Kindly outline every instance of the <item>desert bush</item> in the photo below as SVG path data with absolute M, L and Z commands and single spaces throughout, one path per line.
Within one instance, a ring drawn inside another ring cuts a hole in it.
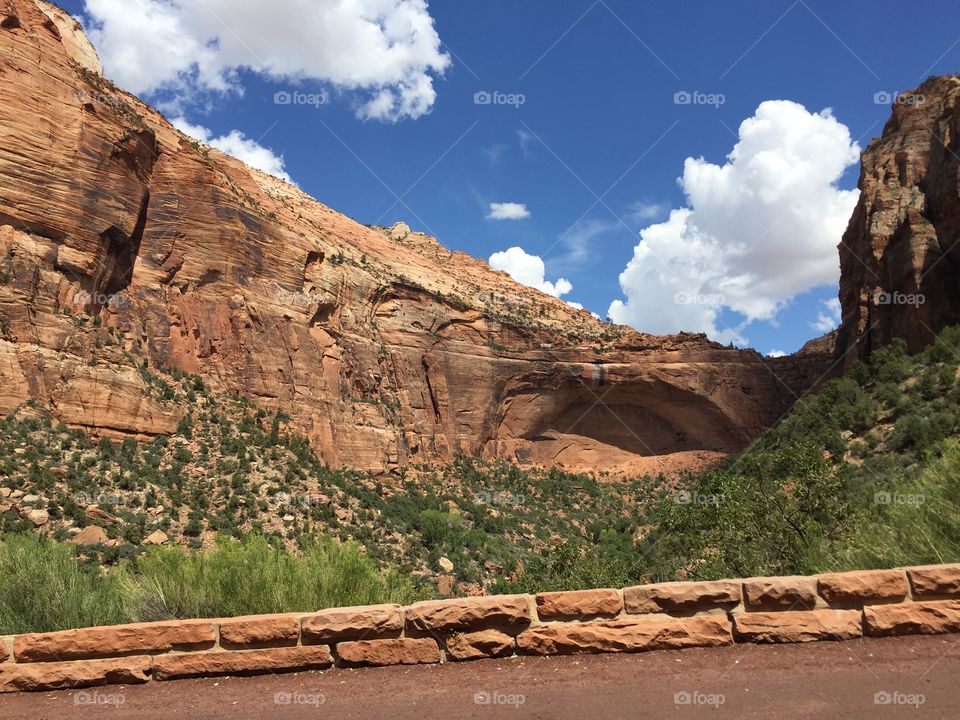
M 320 540 L 307 545 L 301 553 L 292 553 L 272 545 L 262 536 L 249 536 L 240 541 L 222 537 L 215 549 L 204 552 L 189 552 L 177 547 L 154 548 L 136 561 L 133 575 L 135 582 L 132 597 L 135 614 L 142 619 L 206 617 L 227 617 L 236 615 L 318 610 L 325 607 L 373 604 L 389 602 L 408 603 L 419 596 L 411 581 L 395 572 L 381 573 L 374 562 L 361 552 L 359 545 Z
M 0 634 L 50 631 L 71 628 L 175 618 L 217 617 L 297 611 L 310 611 L 328 607 L 388 603 L 410 603 L 427 595 L 399 572 L 384 572 L 355 545 L 318 539 L 298 554 L 273 546 L 262 536 L 250 536 L 241 541 L 223 538 L 213 550 L 193 552 L 177 547 L 156 547 L 138 558 L 126 559 L 106 571 L 78 560 L 74 547 L 28 534 L 6 536 L 0 544 Z
M 126 598 L 125 574 L 121 571 L 102 574 L 97 567 L 84 566 L 78 560 L 73 546 L 42 539 L 31 533 L 6 536 L 0 544 L 0 634 L 52 631 L 65 628 L 114 624 L 133 620 Z
M 506 592 L 527 593 L 612 587 L 616 588 L 643 583 L 644 558 L 631 546 L 627 549 L 613 550 L 609 545 L 591 546 L 575 542 L 566 542 L 534 558 L 512 582 L 506 582 L 496 589 Z
M 664 497 L 654 513 L 660 524 L 646 541 L 650 558 L 650 570 L 658 579 L 673 580 L 678 569 L 691 578 L 711 579 L 760 575 L 803 574 L 819 564 L 831 544 L 844 538 L 853 509 L 843 491 L 843 480 L 825 458 L 820 447 L 810 444 L 801 444 L 754 457 L 746 456 L 719 469 L 700 474 L 680 503 L 675 495 Z

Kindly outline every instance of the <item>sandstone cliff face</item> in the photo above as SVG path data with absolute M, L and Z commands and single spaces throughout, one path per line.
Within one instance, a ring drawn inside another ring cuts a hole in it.
M 296 189 L 182 135 L 149 106 L 100 79 L 90 44 L 32 0 L 0 0 L 0 411 L 7 412 L 31 398 L 50 407 L 64 422 L 108 434 L 148 436 L 173 430 L 180 416 L 149 401 L 137 362 L 195 372 L 219 388 L 240 392 L 267 409 L 283 409 L 329 464 L 379 470 L 450 459 L 457 451 L 575 468 L 641 471 L 695 464 L 741 446 L 780 416 L 826 366 L 827 353 L 767 363 L 754 352 L 726 349 L 699 336 L 653 337 L 606 324 L 491 270 L 484 262 L 446 250 L 432 238 L 397 227 L 391 231 L 361 226 Z M 107 327 L 111 342 L 97 339 Z
M 842 322 L 836 349 L 844 368 L 897 337 L 904 338 L 913 352 L 927 345 L 943 326 L 960 322 L 960 296 L 955 292 L 960 274 L 960 159 L 960 115 L 957 111 L 960 94 L 960 77 L 932 78 L 894 103 L 893 113 L 880 138 L 872 142 L 863 154 L 860 200 L 840 246 Z

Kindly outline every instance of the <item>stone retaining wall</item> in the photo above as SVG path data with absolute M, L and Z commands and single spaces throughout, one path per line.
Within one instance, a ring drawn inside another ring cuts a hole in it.
M 747 643 L 798 642 L 880 636 L 960 632 L 960 564 L 867 571 L 804 577 L 779 577 L 658 584 L 624 588 L 483 597 L 420 602 L 410 606 L 386 605 L 329 609 L 316 612 L 215 619 L 158 622 L 0 637 L 0 691 L 25 691 L 172 680 L 182 678 L 295 671 L 326 668 L 431 663 L 524 655 L 638 651 Z

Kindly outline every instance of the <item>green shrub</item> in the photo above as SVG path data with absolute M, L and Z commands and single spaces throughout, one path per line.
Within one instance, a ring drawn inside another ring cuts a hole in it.
M 66 628 L 122 623 L 134 619 L 126 602 L 126 576 L 122 571 L 100 574 L 99 568 L 80 565 L 72 546 L 39 538 L 32 533 L 6 536 L 0 546 L 0 634 L 51 631 Z
M 408 603 L 419 596 L 411 581 L 395 572 L 382 573 L 357 545 L 322 541 L 310 544 L 298 555 L 270 545 L 263 536 L 250 536 L 240 541 L 224 538 L 209 552 L 191 553 L 176 547 L 154 548 L 137 560 L 135 568 L 136 592 L 133 601 L 136 615 L 143 619 L 206 617 L 227 617 L 236 615 L 318 610 L 325 607 L 374 604 L 387 602 Z
M 680 568 L 690 577 L 702 579 L 759 575 L 784 575 L 805 573 L 820 563 L 831 543 L 844 537 L 847 521 L 852 514 L 850 502 L 843 493 L 843 481 L 816 445 L 806 444 L 732 461 L 723 468 L 701 474 L 679 503 L 676 495 L 665 497 L 653 515 L 661 521 L 656 530 L 647 540 L 651 558 L 651 570 L 660 579 L 671 580 Z
M 28 534 L 5 536 L 0 546 L 0 635 L 173 618 L 217 617 L 317 610 L 326 607 L 390 603 L 410 603 L 427 595 L 398 572 L 384 572 L 354 544 L 341 545 L 327 540 L 310 543 L 302 553 L 292 553 L 271 545 L 263 536 L 251 536 L 239 541 L 224 538 L 209 552 L 190 552 L 178 547 L 156 547 L 136 559 L 122 547 L 115 553 L 120 564 L 105 571 L 78 561 L 74 547 Z

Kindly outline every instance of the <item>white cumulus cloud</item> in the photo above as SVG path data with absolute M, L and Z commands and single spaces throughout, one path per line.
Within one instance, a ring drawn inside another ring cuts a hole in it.
M 233 130 L 229 133 L 215 138 L 211 131 L 203 126 L 191 124 L 182 118 L 175 118 L 170 122 L 180 131 L 194 138 L 242 161 L 254 168 L 293 183 L 292 179 L 285 170 L 283 157 L 277 155 L 271 150 L 248 138 L 238 130 Z
M 783 351 L 778 349 L 774 349 L 766 353 L 766 356 L 772 358 L 777 358 L 786 357 L 786 353 Z
M 831 331 L 840 325 L 842 312 L 842 308 L 839 299 L 832 298 L 825 301 L 821 301 L 817 319 L 809 324 L 811 327 L 821 333 L 826 333 Z
M 489 213 L 487 217 L 494 220 L 517 220 L 529 218 L 530 214 L 525 204 L 510 202 L 505 203 L 491 203 Z
M 839 280 L 839 264 L 836 247 L 856 203 L 858 191 L 840 190 L 837 184 L 846 169 L 859 159 L 859 146 L 852 141 L 848 128 L 834 118 L 829 110 L 813 114 L 795 102 L 779 100 L 765 102 L 739 127 L 739 140 L 723 165 L 713 164 L 702 158 L 687 158 L 679 183 L 686 194 L 688 207 L 671 211 L 668 220 L 644 228 L 633 256 L 618 279 L 626 299 L 613 301 L 608 312 L 613 320 L 652 333 L 670 333 L 683 330 L 704 332 L 718 341 L 747 342 L 741 332 L 751 321 L 775 319 L 780 308 L 798 293 Z M 744 318 L 732 328 L 724 327 L 719 316 L 727 309 Z
M 249 70 L 269 78 L 294 82 L 313 81 L 356 94 L 359 117 L 390 121 L 421 116 L 431 110 L 437 95 L 432 81 L 450 65 L 450 56 L 441 51 L 441 42 L 425 0 L 279 0 L 239 3 L 234 0 L 86 0 L 84 21 L 103 62 L 106 74 L 124 88 L 138 94 L 243 91 L 238 79 L 240 71 Z
M 527 254 L 522 248 L 514 246 L 504 251 L 492 254 L 489 259 L 489 264 L 493 269 L 507 272 L 513 279 L 522 284 L 531 287 L 558 298 L 570 292 L 573 288 L 572 284 L 565 278 L 560 278 L 554 282 L 546 281 L 545 276 L 545 264 L 539 256 Z

